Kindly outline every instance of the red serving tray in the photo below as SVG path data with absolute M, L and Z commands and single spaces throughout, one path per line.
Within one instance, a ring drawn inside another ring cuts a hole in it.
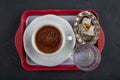
M 83 10 L 28 10 L 26 11 L 22 14 L 22 15 L 20 24 L 18 29 L 16 33 L 15 40 L 15 44 L 20 57 L 21 62 L 22 66 L 24 69 L 29 71 L 36 70 L 80 70 L 74 65 L 61 65 L 53 67 L 48 67 L 39 65 L 35 66 L 37 65 L 29 65 L 26 61 L 26 54 L 24 50 L 23 43 L 23 34 L 26 27 L 26 21 L 27 17 L 32 16 L 36 16 L 48 14 L 63 15 L 76 15 L 82 11 L 85 11 Z M 100 30 L 100 36 L 96 44 L 96 45 L 101 52 L 104 46 L 104 40 L 105 42 L 104 34 L 102 28 Z M 87 10 L 89 11 L 96 15 L 97 19 L 98 17 L 98 15 L 95 11 L 91 10 Z

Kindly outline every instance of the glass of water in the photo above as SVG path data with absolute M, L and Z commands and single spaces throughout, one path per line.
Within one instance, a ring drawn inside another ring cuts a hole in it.
M 80 70 L 87 71 L 91 71 L 97 68 L 100 63 L 101 59 L 101 55 L 99 50 L 98 49 L 98 48 L 93 45 L 83 44 L 85 45 L 80 45 L 76 46 L 75 51 L 73 55 L 73 59 L 75 64 Z

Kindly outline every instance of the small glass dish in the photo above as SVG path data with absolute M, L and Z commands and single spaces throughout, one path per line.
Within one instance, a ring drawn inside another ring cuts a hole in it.
M 87 71 L 91 71 L 97 68 L 100 63 L 101 59 L 101 55 L 99 50 L 97 49 L 98 48 L 93 45 L 90 45 L 86 44 L 84 45 L 78 45 L 75 49 L 75 51 L 73 55 L 73 60 L 75 64 L 80 70 Z

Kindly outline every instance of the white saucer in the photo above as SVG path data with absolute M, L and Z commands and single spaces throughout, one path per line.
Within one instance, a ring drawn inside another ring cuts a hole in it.
M 25 31 L 23 36 L 23 40 L 24 48 L 26 53 L 31 59 L 32 60 L 36 63 L 41 65 L 48 66 L 55 66 L 60 64 L 69 58 L 73 52 L 73 48 L 74 48 L 76 40 L 74 34 L 74 33 L 70 24 L 64 19 L 54 15 L 44 15 L 46 16 L 42 16 L 35 19 L 29 24 Z M 41 25 L 46 24 L 51 24 L 54 23 L 55 25 L 59 24 L 57 28 L 61 29 L 65 37 L 68 36 L 72 36 L 72 40 L 67 41 L 66 39 L 62 48 L 61 48 L 59 52 L 56 53 L 58 54 L 50 55 L 43 55 L 41 54 L 37 51 L 36 50 L 33 45 L 32 42 L 32 37 L 35 31 L 39 28 L 40 28 Z

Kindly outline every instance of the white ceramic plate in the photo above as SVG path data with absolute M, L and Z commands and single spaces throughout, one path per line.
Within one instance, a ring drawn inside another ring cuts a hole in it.
M 36 63 L 41 65 L 48 66 L 55 66 L 60 64 L 69 58 L 73 52 L 73 49 L 75 45 L 76 40 L 75 39 L 74 33 L 70 24 L 64 19 L 54 15 L 44 15 L 46 16 L 42 16 L 35 19 L 29 24 L 25 31 L 23 36 L 23 40 L 24 48 L 26 53 L 31 59 L 32 60 Z M 64 44 L 59 51 L 60 52 L 55 53 L 57 54 L 51 55 L 44 55 L 37 51 L 36 50 L 34 47 L 33 43 L 32 45 L 32 40 L 33 34 L 42 26 L 47 24 L 50 25 L 54 25 L 59 29 L 63 32 L 62 33 L 66 39 L 68 36 L 72 36 L 72 40 L 66 40 L 65 38 L 64 43 Z

